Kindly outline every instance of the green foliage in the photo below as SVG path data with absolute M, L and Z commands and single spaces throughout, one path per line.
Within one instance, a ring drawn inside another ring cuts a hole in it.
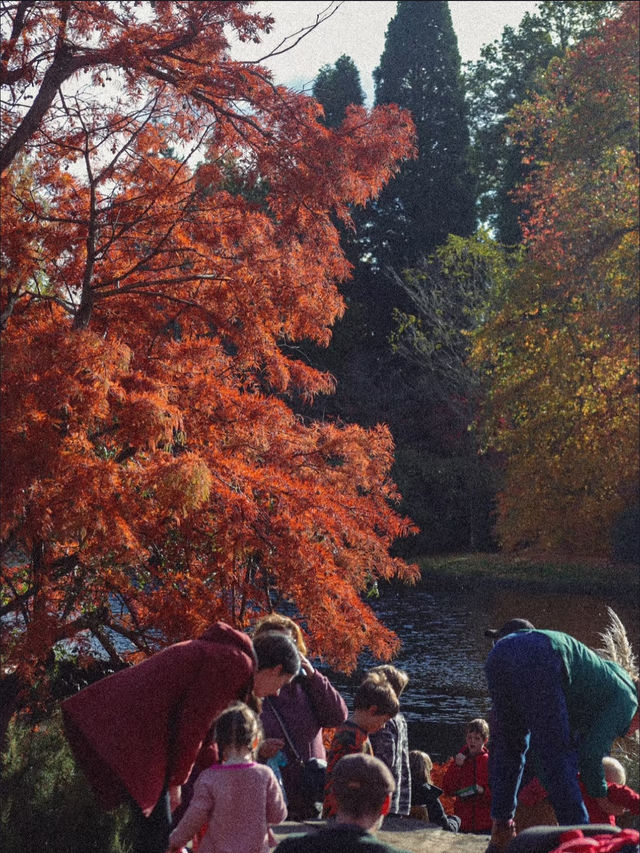
M 476 372 L 468 365 L 468 358 L 471 347 L 471 334 L 485 319 L 491 294 L 504 290 L 514 263 L 486 231 L 467 238 L 452 236 L 430 256 L 413 269 L 406 270 L 397 280 L 409 297 L 415 313 L 409 314 L 395 310 L 396 327 L 391 339 L 395 350 L 433 376 L 436 399 L 451 401 L 454 397 L 467 402 L 476 397 L 478 381 Z
M 354 268 L 353 280 L 341 286 L 347 305 L 346 315 L 334 327 L 333 339 L 326 353 L 309 353 L 314 362 L 328 369 L 337 379 L 336 395 L 318 399 L 313 413 L 368 425 L 388 423 L 396 445 L 395 476 L 401 480 L 405 511 L 432 532 L 441 500 L 433 497 L 444 489 L 454 502 L 461 494 L 457 486 L 449 493 L 449 486 L 422 481 L 416 461 L 425 453 L 448 460 L 459 453 L 451 445 L 443 449 L 442 432 L 446 433 L 445 444 L 467 439 L 447 406 L 433 407 L 436 397 L 433 374 L 428 374 L 399 347 L 393 349 L 389 339 L 394 327 L 394 310 L 408 316 L 412 311 L 410 299 L 388 269 L 402 270 L 444 243 L 450 234 L 469 235 L 474 229 L 473 182 L 469 166 L 469 140 L 457 43 L 446 2 L 417 3 L 401 2 L 388 28 L 384 50 L 376 74 L 376 104 L 396 103 L 411 110 L 417 133 L 417 159 L 407 160 L 374 204 L 355 213 L 356 233 L 343 235 L 342 244 Z M 430 537 L 432 547 L 455 540 L 459 529 L 455 511 L 447 511 L 445 524 L 453 523 L 443 536 Z M 329 116 L 332 104 L 327 88 L 313 88 Z M 345 92 L 348 68 L 343 67 L 341 92 Z M 426 535 L 408 547 L 426 547 Z M 323 75 L 321 82 L 337 78 L 337 73 Z M 444 469 L 435 463 L 431 472 Z
M 395 311 L 396 327 L 391 338 L 394 349 L 421 374 L 425 393 L 435 418 L 432 440 L 399 445 L 396 456 L 396 479 L 412 516 L 423 532 L 416 541 L 420 549 L 443 551 L 463 548 L 492 547 L 490 532 L 497 477 L 492 458 L 479 456 L 477 436 L 471 429 L 481 391 L 477 372 L 469 363 L 472 334 L 485 319 L 491 294 L 505 288 L 514 261 L 483 231 L 469 238 L 451 236 L 448 241 L 414 269 L 406 270 L 397 280 L 412 302 L 413 314 Z M 444 438 L 433 441 L 438 434 Z
M 615 13 L 619 4 L 615 2 L 574 2 L 541 2 L 535 14 L 526 13 L 517 29 L 505 27 L 501 39 L 484 46 L 479 61 L 466 65 L 465 76 L 473 139 L 474 163 L 478 178 L 479 212 L 480 221 L 494 227 L 501 244 L 514 245 L 522 241 L 519 221 L 523 207 L 512 195 L 514 188 L 526 181 L 530 170 L 521 160 L 520 153 L 506 129 L 509 114 L 513 107 L 541 90 L 543 74 L 552 58 L 562 56 L 569 47 L 594 32 L 602 21 Z
M 452 580 L 469 586 L 494 583 L 502 585 L 523 587 L 541 592 L 583 593 L 607 596 L 611 591 L 613 577 L 617 588 L 633 601 L 637 600 L 640 590 L 640 580 L 636 564 L 614 563 L 608 560 L 559 558 L 553 555 L 535 556 L 512 555 L 504 553 L 462 553 L 421 557 L 419 561 L 423 582 L 429 582 L 435 579 Z
M 321 103 L 324 109 L 324 123 L 331 128 L 338 128 L 343 120 L 348 106 L 352 104 L 363 105 L 365 98 L 361 85 L 359 73 L 352 59 L 344 54 L 337 59 L 333 67 L 328 64 L 321 67 L 314 82 L 312 91 L 313 97 Z
M 104 813 L 97 804 L 82 774 L 77 770 L 62 731 L 60 715 L 56 715 L 38 726 L 32 727 L 29 723 L 14 719 L 9 728 L 2 768 L 2 796 L 0 800 L 0 846 L 5 853 L 22 853 L 27 850 L 42 853 L 131 853 L 132 849 L 127 840 L 128 809 L 125 805 L 112 813 Z
M 636 145 L 638 130 L 638 33 L 637 4 L 625 3 L 621 15 L 606 22 L 599 36 L 582 42 L 563 59 L 551 64 L 545 79 L 546 93 L 515 109 L 511 132 L 519 134 L 527 162 L 535 166 L 521 196 L 530 210 L 523 226 L 527 254 L 474 342 L 474 364 L 486 372 L 487 390 L 482 417 L 490 446 L 505 455 L 505 480 L 499 503 L 498 533 L 506 548 L 531 548 L 576 554 L 608 555 L 613 525 L 622 512 L 637 501 L 638 453 L 638 177 Z
M 495 480 L 496 474 L 486 459 L 478 456 L 472 441 L 463 441 L 460 435 L 453 449 L 439 448 L 434 450 L 420 442 L 402 444 L 397 450 L 395 467 L 393 473 L 403 498 L 403 507 L 409 512 L 420 529 L 419 534 L 396 546 L 398 553 L 414 554 L 443 553 L 461 550 L 489 549 L 493 548 L 492 531 L 492 512 L 496 486 Z

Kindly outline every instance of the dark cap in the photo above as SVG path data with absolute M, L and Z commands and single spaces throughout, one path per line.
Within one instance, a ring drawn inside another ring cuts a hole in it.
M 499 639 L 511 633 L 526 629 L 531 630 L 535 630 L 533 624 L 527 620 L 518 618 L 507 621 L 500 629 L 487 629 L 485 632 L 485 636 L 495 639 Z

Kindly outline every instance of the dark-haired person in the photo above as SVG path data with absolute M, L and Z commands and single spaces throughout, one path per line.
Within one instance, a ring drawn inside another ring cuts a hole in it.
M 560 825 L 577 825 L 590 823 L 578 781 L 578 772 L 589 795 L 596 798 L 605 813 L 615 813 L 615 806 L 608 801 L 602 758 L 609 754 L 614 740 L 634 731 L 638 726 L 637 673 L 634 680 L 621 665 L 602 657 L 571 636 L 561 632 L 535 629 L 528 620 L 516 619 L 486 633 L 496 641 L 486 661 L 485 671 L 493 707 L 489 753 L 489 774 L 492 797 L 492 832 L 488 853 L 502 853 L 515 833 L 513 822 L 527 751 L 531 746 L 539 766 L 539 776 L 548 793 Z
M 276 849 L 276 853 L 406 853 L 375 838 L 371 833 L 380 827 L 383 817 L 389 810 L 395 785 L 392 774 L 384 763 L 373 756 L 362 754 L 353 754 L 341 758 L 335 766 L 333 777 L 333 790 L 338 808 L 336 817 L 324 828 L 316 832 L 284 839 Z
M 295 678 L 283 688 L 277 697 L 270 697 L 263 705 L 261 717 L 265 738 L 258 755 L 260 761 L 266 761 L 282 752 L 287 762 L 280 769 L 287 800 L 289 820 L 301 820 L 322 817 L 322 787 L 315 797 L 305 788 L 302 763 L 314 759 L 326 766 L 326 752 L 323 740 L 323 729 L 335 729 L 347 719 L 347 707 L 342 697 L 325 676 L 313 667 L 307 656 L 307 648 L 300 626 L 289 617 L 274 612 L 259 620 L 253 630 L 254 640 L 266 631 L 280 631 L 288 634 L 295 643 L 301 658 L 301 669 Z
M 172 810 L 179 802 L 181 785 L 187 780 L 205 738 L 217 717 L 233 701 L 252 701 L 253 697 L 273 695 L 299 671 L 300 659 L 294 643 L 283 633 L 266 633 L 253 642 L 247 635 L 219 621 L 198 638 L 172 645 L 141 662 L 94 683 L 61 703 L 66 734 L 77 762 L 84 772 L 102 806 L 108 810 L 128 801 L 132 806 L 136 832 L 135 853 L 163 853 L 167 849 Z

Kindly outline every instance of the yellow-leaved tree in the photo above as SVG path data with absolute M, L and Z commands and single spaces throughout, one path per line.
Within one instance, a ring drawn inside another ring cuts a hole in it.
M 519 191 L 528 208 L 523 225 L 525 258 L 510 282 L 497 294 L 493 309 L 474 340 L 474 365 L 483 371 L 488 390 L 481 418 L 487 444 L 502 453 L 506 474 L 499 502 L 497 532 L 505 549 L 526 547 L 572 555 L 609 556 L 613 533 L 620 519 L 637 507 L 638 459 L 638 6 L 634 3 L 621 3 L 619 16 L 604 23 L 598 35 L 582 42 L 563 59 L 552 62 L 546 74 L 547 91 L 514 110 L 510 133 L 521 143 L 524 161 L 532 166 L 530 182 Z

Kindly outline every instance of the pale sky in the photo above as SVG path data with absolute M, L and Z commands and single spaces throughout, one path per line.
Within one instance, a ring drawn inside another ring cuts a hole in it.
M 360 73 L 361 82 L 369 107 L 373 100 L 372 72 L 378 65 L 384 46 L 387 24 L 396 13 L 396 2 L 361 0 L 345 0 L 333 15 L 289 51 L 280 56 L 273 57 L 266 63 L 275 75 L 276 81 L 298 90 L 310 91 L 313 81 L 322 65 L 334 63 L 343 53 L 351 57 Z M 517 27 L 525 12 L 533 13 L 538 4 L 534 2 L 504 2 L 463 0 L 463 2 L 448 2 L 461 56 L 463 62 L 478 60 L 482 46 L 500 37 L 505 26 Z M 291 3 L 280 0 L 262 0 L 255 3 L 255 11 L 273 16 L 276 22 L 272 34 L 264 37 L 262 45 L 242 45 L 232 52 L 235 59 L 256 59 L 261 57 L 285 38 L 314 23 L 317 16 L 338 4 L 329 0 L 297 0 Z

